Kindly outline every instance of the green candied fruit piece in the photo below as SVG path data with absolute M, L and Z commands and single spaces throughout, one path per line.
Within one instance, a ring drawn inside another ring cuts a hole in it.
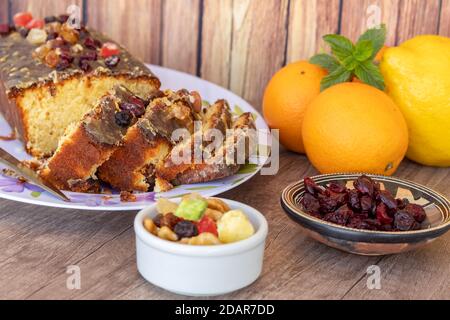
M 175 211 L 175 215 L 186 220 L 195 221 L 200 220 L 207 207 L 207 202 L 202 199 L 183 199 Z

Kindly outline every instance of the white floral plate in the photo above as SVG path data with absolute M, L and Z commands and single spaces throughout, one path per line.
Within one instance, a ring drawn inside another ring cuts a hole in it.
M 72 202 L 65 202 L 54 197 L 37 186 L 0 174 L 0 197 L 21 202 L 45 206 L 89 210 L 117 211 L 126 210 L 136 210 L 141 209 L 151 204 L 159 197 L 176 198 L 189 193 L 196 192 L 206 196 L 212 196 L 222 193 L 238 186 L 246 181 L 256 174 L 267 161 L 267 154 L 250 158 L 251 163 L 245 166 L 235 175 L 219 180 L 206 183 L 179 186 L 167 193 L 156 193 L 152 192 L 136 194 L 137 198 L 135 202 L 121 202 L 119 193 L 114 193 L 110 195 L 100 194 L 92 194 L 65 192 Z M 267 125 L 261 115 L 250 105 L 240 97 L 225 89 L 202 79 L 180 72 L 157 66 L 149 65 L 150 69 L 159 77 L 164 88 L 178 89 L 182 88 L 199 91 L 205 102 L 213 102 L 218 99 L 227 99 L 234 114 L 238 115 L 244 112 L 252 112 L 256 120 L 256 128 L 265 130 L 263 145 L 270 145 L 270 137 Z M 0 141 L 0 146 L 20 160 L 30 159 L 19 140 L 13 141 Z M 11 131 L 10 127 L 0 114 L 0 136 L 8 136 Z M 0 164 L 0 171 L 5 167 Z

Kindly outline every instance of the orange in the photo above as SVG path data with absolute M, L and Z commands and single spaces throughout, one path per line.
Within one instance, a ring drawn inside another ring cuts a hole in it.
M 382 59 L 386 51 L 389 47 L 385 45 L 382 48 L 377 54 L 375 58 L 375 62 L 381 62 Z
M 408 130 L 406 122 L 400 110 L 387 94 L 371 86 L 360 83 L 343 83 L 334 86 L 324 91 L 310 104 L 305 115 L 302 130 L 306 153 L 311 162 L 321 173 L 356 172 L 392 175 L 397 169 L 405 155 L 408 147 Z
M 320 93 L 320 82 L 327 72 L 323 69 L 306 61 L 300 61 L 288 65 L 275 74 L 266 88 L 263 100 L 263 114 L 270 128 L 280 130 L 280 142 L 289 150 L 299 153 L 304 153 L 304 147 L 301 132 L 301 128 L 305 111 L 310 102 Z

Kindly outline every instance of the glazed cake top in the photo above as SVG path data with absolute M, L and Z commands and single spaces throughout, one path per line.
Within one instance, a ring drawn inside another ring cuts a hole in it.
M 65 23 L 55 21 L 45 24 L 43 28 L 29 30 L 23 27 L 11 27 L 7 34 L 3 33 L 0 39 L 0 79 L 4 83 L 8 96 L 20 94 L 21 90 L 51 82 L 57 82 L 71 77 L 85 74 L 102 75 L 125 75 L 130 78 L 149 77 L 156 78 L 143 63 L 135 58 L 121 46 L 113 42 L 105 35 L 85 27 L 70 30 Z M 43 41 L 35 38 L 46 37 Z

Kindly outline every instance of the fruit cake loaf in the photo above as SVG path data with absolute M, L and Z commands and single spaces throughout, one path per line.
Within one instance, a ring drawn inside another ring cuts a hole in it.
M 95 187 L 99 185 L 95 174 L 99 166 L 104 163 L 119 146 L 129 127 L 136 123 L 138 117 L 144 113 L 145 109 L 144 102 L 122 86 L 116 86 L 110 93 L 102 98 L 94 108 L 85 115 L 79 123 L 69 127 L 66 134 L 61 139 L 58 147 L 54 154 L 46 163 L 40 173 L 41 177 L 50 181 L 56 186 L 61 189 L 82 192 L 97 191 Z
M 114 43 L 104 35 L 83 26 L 77 29 L 72 28 L 67 21 L 67 15 L 57 17 L 47 17 L 43 23 L 30 30 L 19 22 L 10 27 L 3 25 L 0 29 L 0 110 L 8 121 L 18 137 L 23 141 L 28 152 L 37 157 L 49 156 L 56 150 L 59 139 L 69 125 L 80 120 L 83 115 L 90 110 L 96 101 L 117 84 L 123 85 L 136 94 L 144 98 L 159 88 L 160 82 L 142 63 L 131 56 L 125 49 Z
M 194 129 L 194 121 L 200 117 L 196 111 L 201 109 L 201 97 L 196 93 L 190 93 L 184 89 L 176 92 L 167 90 L 158 97 L 151 101 L 144 116 L 140 118 L 136 124 L 129 129 L 123 141 L 123 145 L 116 150 L 107 162 L 99 168 L 98 175 L 101 180 L 107 182 L 116 189 L 123 191 L 147 191 L 153 188 L 154 182 L 154 167 L 169 153 L 173 146 L 172 133 L 177 129 L 186 129 L 191 135 Z

